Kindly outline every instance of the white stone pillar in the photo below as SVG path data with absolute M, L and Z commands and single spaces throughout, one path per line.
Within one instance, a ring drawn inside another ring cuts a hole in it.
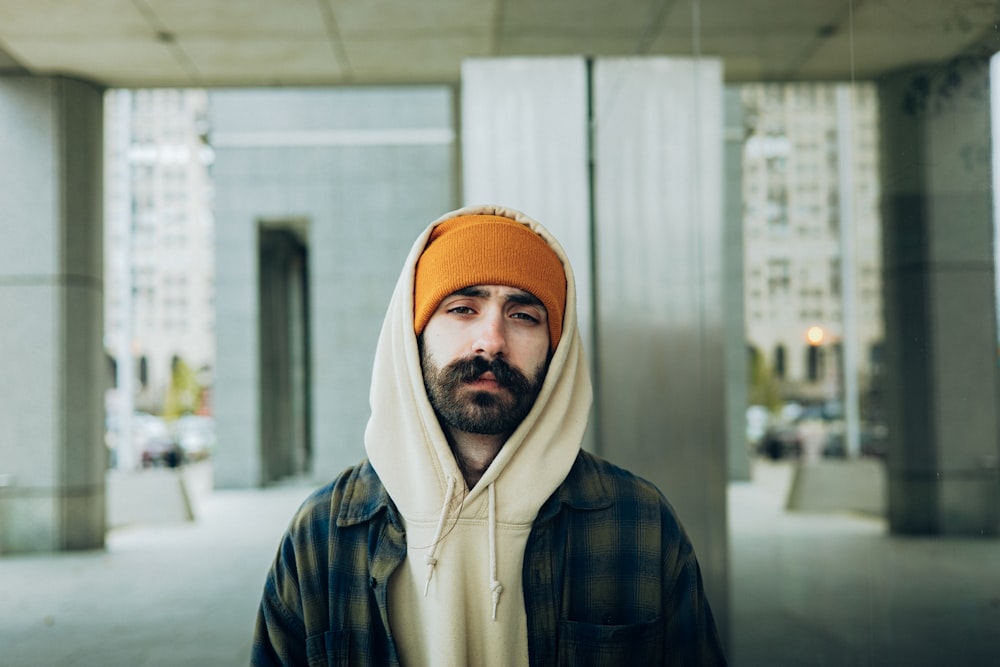
M 91 84 L 64 78 L 0 77 L 0 234 L 0 379 L 4 397 L 0 408 L 0 553 L 96 548 L 103 546 L 105 530 L 104 478 L 108 455 L 103 441 L 104 379 L 103 330 L 102 159 L 102 90 Z

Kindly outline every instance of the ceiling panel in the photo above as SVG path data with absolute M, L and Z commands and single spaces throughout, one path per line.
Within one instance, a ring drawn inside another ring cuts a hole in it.
M 871 77 L 887 69 L 970 54 L 984 56 L 1000 49 L 1000 0 L 771 0 L 339 0 L 0 0 L 0 47 L 9 57 L 0 57 L 0 70 L 73 75 L 108 84 L 229 86 L 361 83 L 458 82 L 461 59 L 470 56 L 692 54 L 696 47 L 701 54 L 722 57 L 727 80 L 840 79 Z
M 798 75 L 804 77 L 850 79 L 851 57 L 853 52 L 854 71 L 853 76 L 858 79 L 876 78 L 883 72 L 924 64 L 943 63 L 951 60 L 955 53 L 965 51 L 959 44 L 937 40 L 915 40 L 904 42 L 891 42 L 876 34 L 855 34 L 852 41 L 845 37 L 827 41 L 803 64 Z
M 106 85 L 120 85 L 126 81 L 144 82 L 143 85 L 194 85 L 189 76 L 167 45 L 151 40 L 104 39 L 99 49 L 89 47 L 86 38 L 64 38 L 56 40 L 41 40 L 27 38 L 6 40 L 10 51 L 21 63 L 30 62 L 30 71 L 35 74 L 62 74 L 91 80 Z
M 470 35 L 423 39 L 367 39 L 361 40 L 347 39 L 344 43 L 349 58 L 353 80 L 380 82 L 453 82 L 459 80 L 461 59 L 468 57 L 479 57 L 488 55 L 488 40 L 481 36 Z
M 297 82 L 337 81 L 344 77 L 345 69 L 325 38 L 300 39 L 293 42 L 286 40 L 250 39 L 192 39 L 182 41 L 180 45 L 196 67 L 200 76 L 208 80 L 229 80 L 237 84 L 257 81 L 259 85 L 286 85 Z M 254 63 L 253 69 L 248 68 L 248 63 Z
M 798 64 L 814 51 L 817 40 L 813 33 L 803 33 L 796 30 L 785 33 L 758 34 L 737 32 L 723 33 L 702 39 L 700 43 L 700 55 L 711 56 L 726 55 L 723 74 L 726 81 L 733 82 L 760 80 L 765 81 L 786 78 L 798 68 Z
M 997 2 L 988 0 L 940 0 L 936 2 L 929 0 L 920 1 L 908 0 L 876 0 L 862 3 L 858 2 L 854 14 L 855 26 L 892 34 L 907 34 L 915 30 L 928 29 L 941 33 L 954 32 L 977 33 L 983 28 L 994 26 L 1000 14 L 1000 9 Z
M 793 32 L 807 33 L 816 31 L 824 26 L 837 25 L 847 21 L 850 13 L 850 6 L 847 0 L 745 0 L 741 2 L 714 2 L 704 1 L 699 4 L 699 23 L 703 32 L 708 35 L 716 31 L 749 33 L 770 32 L 781 34 Z M 694 25 L 691 14 L 692 2 L 682 2 L 674 5 L 669 16 L 669 24 L 684 28 Z M 854 0 L 854 5 L 859 5 L 866 0 Z
M 610 36 L 604 35 L 587 38 L 563 35 L 549 36 L 534 34 L 521 34 L 515 33 L 503 36 L 499 43 L 496 55 L 506 56 L 555 55 L 582 55 L 586 56 L 605 55 L 622 56 L 635 54 L 635 39 L 630 36 Z
M 538 33 L 548 33 L 554 35 L 576 35 L 608 32 L 618 34 L 625 33 L 637 36 L 659 13 L 661 2 L 645 0 L 505 0 L 502 5 L 500 30 L 508 34 L 517 32 Z M 667 0 L 669 5 L 676 0 Z
M 431 2 L 408 0 L 337 0 L 331 3 L 338 28 L 344 37 L 373 37 L 422 36 L 426 38 L 433 34 L 458 36 L 463 32 L 488 35 L 494 22 L 497 0 L 435 0 Z
M 189 37 L 216 37 L 228 43 L 242 38 L 275 40 L 280 38 L 297 39 L 303 37 L 318 37 L 326 34 L 323 16 L 318 0 L 145 0 L 145 4 L 165 29 Z
M 152 35 L 154 31 L 144 17 L 130 0 L 87 0 L 79 2 L 69 2 L 65 0 L 0 0 L 0 39 L 16 36 L 31 36 L 52 38 L 65 37 L 95 40 L 102 37 L 118 35 Z

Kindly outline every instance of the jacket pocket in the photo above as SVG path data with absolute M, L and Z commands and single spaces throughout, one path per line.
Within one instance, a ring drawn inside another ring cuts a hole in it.
M 661 664 L 665 653 L 663 621 L 660 617 L 650 622 L 626 625 L 603 625 L 561 620 L 558 644 L 560 665 L 588 666 L 653 665 Z
M 349 665 L 349 633 L 342 631 L 328 631 L 322 634 L 308 637 L 306 641 L 307 658 L 309 667 L 326 667 L 345 666 Z

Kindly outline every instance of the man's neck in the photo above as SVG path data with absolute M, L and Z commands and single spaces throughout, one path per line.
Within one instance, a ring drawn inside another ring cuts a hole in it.
M 469 433 L 446 427 L 447 438 L 459 468 L 462 472 L 468 489 L 472 489 L 498 454 L 508 435 L 485 435 Z

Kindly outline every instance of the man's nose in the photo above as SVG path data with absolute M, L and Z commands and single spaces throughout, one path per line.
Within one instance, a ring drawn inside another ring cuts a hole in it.
M 506 334 L 504 318 L 501 313 L 485 313 L 482 317 L 477 328 L 473 346 L 473 353 L 491 358 L 506 354 Z

